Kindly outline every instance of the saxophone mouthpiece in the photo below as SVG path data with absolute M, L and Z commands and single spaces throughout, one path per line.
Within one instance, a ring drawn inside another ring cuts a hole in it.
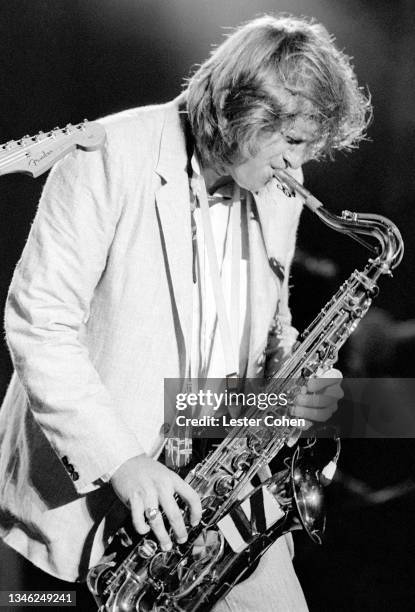
M 294 191 L 298 192 L 304 199 L 307 206 L 314 212 L 319 208 L 324 205 L 314 196 L 301 184 L 289 174 L 286 170 L 280 169 L 276 169 L 274 173 L 275 177 L 284 183 Z

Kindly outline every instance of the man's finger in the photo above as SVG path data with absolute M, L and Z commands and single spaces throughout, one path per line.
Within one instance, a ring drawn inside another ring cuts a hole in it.
M 201 501 L 199 496 L 190 485 L 177 476 L 174 482 L 175 490 L 180 496 L 188 505 L 190 509 L 190 521 L 192 526 L 197 525 L 200 521 L 202 517 L 202 508 Z
M 152 484 L 146 491 L 144 502 L 144 515 L 149 514 L 150 510 L 158 510 L 157 514 L 154 519 L 150 520 L 147 515 L 146 519 L 154 534 L 158 540 L 163 551 L 169 551 L 172 547 L 172 542 L 167 532 L 159 506 L 159 501 L 157 491 Z
M 328 420 L 337 409 L 336 405 L 323 408 L 314 408 L 299 406 L 294 406 L 291 410 L 291 415 L 297 418 L 303 418 L 308 420 L 322 422 Z
M 337 384 L 339 384 L 343 377 L 341 372 L 336 369 L 332 368 L 319 377 L 309 379 L 306 386 L 307 390 L 312 393 L 320 391 L 325 388 Z
M 149 532 L 150 528 L 146 522 L 144 516 L 144 506 L 141 494 L 137 491 L 133 493 L 133 494 L 129 501 L 129 504 L 131 512 L 134 527 L 137 532 L 143 535 Z
M 300 406 L 312 408 L 322 408 L 326 407 L 331 404 L 335 403 L 344 396 L 344 393 L 340 386 L 336 385 L 329 389 L 324 393 L 308 393 L 304 394 L 302 393 L 296 396 L 294 402 L 294 406 Z
M 173 530 L 178 543 L 184 543 L 187 539 L 187 532 L 181 511 L 175 499 L 174 498 L 173 489 L 168 489 L 164 488 L 159 494 L 160 503 L 162 507 L 169 524 Z

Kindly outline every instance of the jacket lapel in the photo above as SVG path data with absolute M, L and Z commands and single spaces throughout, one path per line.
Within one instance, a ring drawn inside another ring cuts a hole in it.
M 294 199 L 286 196 L 271 182 L 263 190 L 253 196 L 252 208 L 250 212 L 251 220 L 249 225 L 250 271 L 250 308 L 251 316 L 250 345 L 248 363 L 248 376 L 255 377 L 259 363 L 266 345 L 270 325 L 277 308 L 284 276 L 290 272 L 285 268 L 289 249 L 294 217 L 293 213 Z M 271 259 L 280 265 L 280 278 L 273 270 L 270 264 Z
M 161 179 L 161 185 L 156 194 L 156 204 L 161 228 L 164 252 L 167 263 L 170 288 L 179 325 L 179 344 L 183 343 L 185 359 L 181 365 L 186 376 L 188 366 L 192 319 L 192 250 L 190 216 L 189 185 L 187 170 L 187 158 L 185 136 L 181 123 L 177 99 L 171 104 L 166 113 L 161 139 L 159 158 L 156 170 Z
M 262 203 L 259 198 L 248 197 L 249 207 L 248 213 L 250 220 L 248 224 L 249 240 L 249 288 L 250 310 L 250 334 L 247 376 L 254 378 L 257 374 L 260 358 L 264 349 L 264 340 L 267 336 L 270 322 L 269 316 L 270 304 L 276 304 L 278 292 L 276 283 L 269 265 L 261 224 L 268 215 L 263 209 L 259 217 L 259 209 Z

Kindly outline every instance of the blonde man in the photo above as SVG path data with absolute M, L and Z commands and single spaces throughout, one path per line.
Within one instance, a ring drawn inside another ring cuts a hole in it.
M 280 329 L 277 357 L 287 356 L 296 336 L 288 306 L 288 281 L 301 202 L 283 191 L 273 175 L 276 168 L 287 168 L 300 180 L 302 163 L 359 143 L 366 125 L 370 105 L 358 86 L 348 58 L 337 50 L 323 26 L 302 19 L 266 16 L 241 26 L 220 45 L 190 79 L 183 96 L 169 104 L 130 110 L 104 119 L 108 139 L 103 151 L 71 154 L 54 168 L 45 188 L 25 250 L 15 271 L 6 306 L 6 332 L 15 372 L 0 414 L 1 458 L 1 521 L 4 541 L 44 571 L 69 582 L 84 578 L 87 568 L 98 561 L 118 523 L 123 501 L 130 509 L 135 529 L 143 535 L 151 528 L 163 551 L 187 539 L 186 527 L 174 496 L 178 494 L 190 507 L 192 524 L 201 519 L 201 502 L 196 492 L 175 473 L 156 460 L 162 445 L 163 379 L 189 376 L 225 376 L 225 367 L 212 296 L 199 200 L 204 189 L 209 199 L 216 253 L 222 266 L 222 288 L 228 307 L 233 267 L 228 237 L 235 185 L 240 187 L 242 222 L 237 226 L 242 247 L 236 263 L 239 276 L 238 316 L 240 323 L 235 339 L 239 372 L 256 376 L 277 304 Z M 307 609 L 291 561 L 290 541 L 282 537 L 267 553 L 253 574 L 216 605 L 218 610 L 267 611 Z M 294 415 L 321 422 L 332 414 L 341 393 L 335 369 L 297 398 Z M 161 509 L 173 530 L 169 533 L 161 517 Z

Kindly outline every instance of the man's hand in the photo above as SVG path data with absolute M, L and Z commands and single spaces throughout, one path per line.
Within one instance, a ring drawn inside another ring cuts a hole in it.
M 316 378 L 310 378 L 307 384 L 295 398 L 294 405 L 290 411 L 292 416 L 306 419 L 306 430 L 315 422 L 323 422 L 329 419 L 337 409 L 338 402 L 344 395 L 341 385 L 342 375 L 339 370 L 332 368 Z
M 199 523 L 202 515 L 202 508 L 198 494 L 176 474 L 165 466 L 144 454 L 128 459 L 115 473 L 110 481 L 117 495 L 131 510 L 133 524 L 138 533 L 145 535 L 151 529 L 161 545 L 162 550 L 171 550 L 172 544 L 160 511 L 155 514 L 154 509 L 163 510 L 179 544 L 187 541 L 187 532 L 181 511 L 174 497 L 175 492 L 190 506 L 190 521 L 193 526 Z M 156 516 L 152 521 L 145 518 L 151 508 Z

